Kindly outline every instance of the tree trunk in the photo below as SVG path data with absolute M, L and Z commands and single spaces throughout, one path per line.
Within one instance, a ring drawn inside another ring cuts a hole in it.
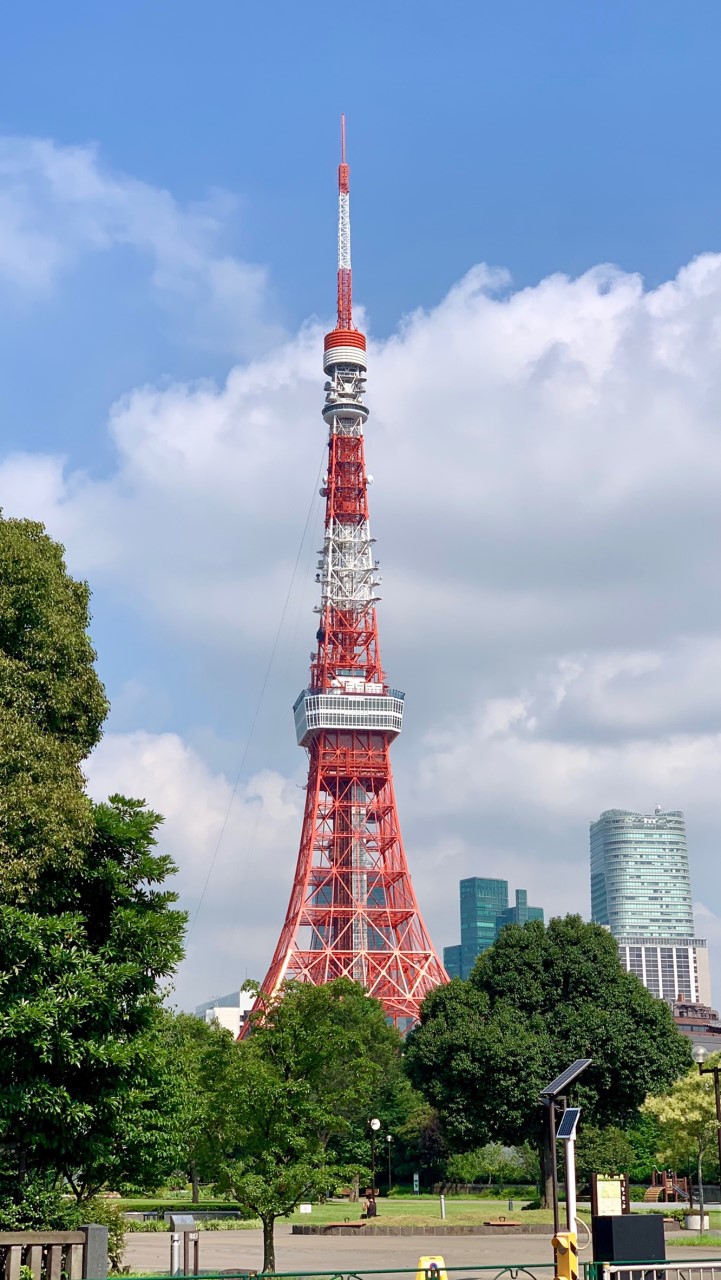
M 349 1203 L 358 1203 L 359 1199 L 360 1178 L 359 1175 L 355 1175 L 352 1180 L 349 1197 Z
M 552 1155 L 548 1133 L 545 1127 L 544 1128 L 539 1147 L 541 1187 L 541 1200 L 543 1208 L 553 1207 L 553 1178 Z
M 197 1169 L 195 1165 L 191 1165 L 190 1173 L 191 1175 L 192 1197 L 192 1203 L 195 1204 L 199 1203 L 200 1199 L 200 1189 Z
M 263 1273 L 275 1272 L 274 1226 L 274 1217 L 262 1217 L 263 1233 Z

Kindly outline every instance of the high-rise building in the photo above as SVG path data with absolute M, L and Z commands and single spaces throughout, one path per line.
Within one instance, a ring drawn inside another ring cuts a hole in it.
M 591 891 L 592 920 L 607 927 L 618 943 L 619 955 L 626 970 L 635 973 L 652 993 L 671 1003 L 677 1000 L 710 1005 L 711 1001 L 708 957 L 705 940 L 695 937 L 685 825 L 683 812 L 657 809 L 650 815 L 615 809 L 605 811 L 590 827 Z
M 501 929 L 507 924 L 525 924 L 528 920 L 544 920 L 543 908 L 528 906 L 526 890 L 515 890 L 515 906 L 509 906 L 508 881 L 473 877 L 460 881 L 460 910 L 461 944 L 444 948 L 444 966 L 450 977 L 468 977 L 478 956 L 495 942 Z

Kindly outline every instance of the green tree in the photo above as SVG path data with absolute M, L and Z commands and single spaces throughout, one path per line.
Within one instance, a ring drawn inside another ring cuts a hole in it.
M 79 865 L 93 835 L 92 805 L 84 792 L 80 763 L 99 739 L 108 704 L 93 665 L 95 656 L 87 632 L 89 617 L 88 585 L 73 580 L 65 571 L 62 548 L 46 535 L 41 525 L 28 521 L 0 518 L 0 901 L 41 909 L 62 903 L 62 877 L 67 868 Z
M 500 1186 L 506 1181 L 515 1180 L 524 1172 L 526 1165 L 523 1157 L 515 1147 L 504 1146 L 501 1142 L 492 1142 L 468 1152 L 452 1155 L 447 1161 L 446 1176 L 453 1181 L 459 1181 L 469 1183 L 479 1183 L 484 1179 L 490 1189 L 494 1181 Z
M 418 1173 L 420 1187 L 428 1187 L 443 1179 L 448 1151 L 437 1113 L 416 1090 L 411 1090 L 408 1099 L 409 1104 L 405 1118 L 401 1119 L 393 1133 L 392 1159 L 397 1181 L 410 1183 L 414 1173 Z
M 650 1182 L 657 1163 L 657 1153 L 661 1146 L 660 1130 L 656 1118 L 647 1113 L 641 1111 L 625 1132 L 633 1154 L 627 1170 L 632 1183 Z
M 388 1026 L 381 1004 L 369 998 L 361 986 L 343 978 L 321 987 L 288 983 L 280 999 L 271 1003 L 249 1037 L 239 1045 L 215 1091 L 213 1125 L 218 1164 L 216 1184 L 229 1192 L 263 1221 L 264 1271 L 275 1270 L 274 1225 L 278 1217 L 290 1214 L 301 1199 L 317 1197 L 352 1176 L 359 1166 L 344 1150 L 344 1144 L 365 1130 L 391 1075 L 399 1070 L 401 1043 L 398 1033 Z
M 184 915 L 173 908 L 176 896 L 163 887 L 173 865 L 169 857 L 153 852 L 158 816 L 144 809 L 141 802 L 116 797 L 92 810 L 96 829 L 85 861 L 65 874 L 67 910 L 45 915 L 0 903 L 0 1143 L 15 1154 L 9 1171 L 15 1181 L 14 1196 L 21 1195 L 28 1178 L 48 1175 L 66 1180 L 80 1199 L 93 1194 L 108 1180 L 158 1181 L 177 1161 L 173 1116 L 172 1063 L 160 1040 L 161 996 L 157 982 L 172 973 L 181 957 Z
M 696 1156 L 701 1222 L 702 1228 L 704 1211 L 703 1172 L 703 1160 L 714 1148 L 717 1142 L 718 1124 L 716 1112 L 713 1076 L 700 1074 L 694 1067 L 676 1081 L 668 1091 L 661 1095 L 648 1097 L 643 1105 L 643 1113 L 655 1119 L 660 1131 L 660 1145 L 656 1155 L 667 1166 L 677 1168 L 686 1165 L 690 1151 Z M 721 1064 L 721 1054 L 717 1054 L 708 1060 L 711 1065 Z
M 193 1203 L 200 1200 L 200 1180 L 211 1181 L 217 1174 L 216 1116 L 218 1084 L 231 1074 L 238 1050 L 231 1033 L 216 1022 L 207 1023 L 196 1016 L 167 1011 L 163 1023 L 163 1037 L 166 1049 L 176 1067 L 175 1086 L 179 1154 L 177 1168 L 183 1171 L 191 1182 Z
M 170 858 L 156 853 L 154 832 L 160 819 L 140 802 L 114 797 L 105 805 L 93 805 L 83 788 L 82 761 L 99 739 L 108 703 L 94 667 L 95 656 L 88 634 L 89 590 L 66 573 L 62 550 L 37 523 L 0 518 L 0 1145 L 5 1153 L 0 1179 L 0 1210 L 8 1219 L 21 1202 L 41 1216 L 54 1188 L 65 1178 L 81 1200 L 109 1178 L 155 1176 L 173 1157 L 173 1127 L 165 1084 L 169 1068 L 159 1037 L 161 982 L 172 974 L 182 953 L 184 918 L 165 882 L 175 869 Z
M 614 1125 L 599 1128 L 591 1124 L 586 1124 L 579 1127 L 579 1133 L 576 1148 L 576 1160 L 578 1173 L 584 1181 L 589 1181 L 593 1172 L 609 1175 L 629 1173 L 634 1161 L 634 1149 L 627 1132 Z
M 645 1096 L 669 1086 L 688 1065 L 691 1047 L 676 1030 L 670 1010 L 621 967 L 614 940 L 607 931 L 574 915 L 552 920 L 547 928 L 540 922 L 505 927 L 494 946 L 480 956 L 468 981 L 455 980 L 431 993 L 424 1002 L 420 1024 L 407 1038 L 406 1064 L 411 1080 L 438 1111 L 450 1145 L 461 1152 L 494 1140 L 513 1145 L 530 1139 L 543 1151 L 545 1191 L 549 1195 L 551 1171 L 545 1140 L 546 1130 L 539 1101 L 540 1090 L 576 1057 L 590 1057 L 593 1063 L 573 1087 L 573 1098 L 583 1107 L 582 1122 L 599 1126 L 629 1124 Z

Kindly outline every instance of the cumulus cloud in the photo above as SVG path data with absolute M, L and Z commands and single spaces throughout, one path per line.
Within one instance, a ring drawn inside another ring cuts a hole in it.
M 457 878 L 471 874 L 505 874 L 550 913 L 588 905 L 588 823 L 605 807 L 686 809 L 693 881 L 710 923 L 721 914 L 714 788 L 721 763 L 721 595 L 717 588 L 721 475 L 721 256 L 706 253 L 657 290 L 647 291 L 639 277 L 601 266 L 574 280 L 558 275 L 515 293 L 504 274 L 477 267 L 432 311 L 408 315 L 390 341 L 370 343 L 367 456 L 377 481 L 372 491 L 373 520 L 384 576 L 381 632 L 389 674 L 409 694 L 404 735 L 395 750 L 401 816 L 417 888 L 438 945 L 457 939 Z M 230 372 L 225 382 L 136 388 L 111 409 L 108 425 L 117 465 L 103 480 L 68 469 L 60 456 L 16 455 L 0 463 L 7 510 L 42 517 L 67 546 L 71 564 L 105 594 L 134 604 L 138 628 L 151 625 L 234 687 L 271 650 L 298 555 L 296 600 L 286 622 L 299 686 L 313 635 L 314 563 L 320 500 L 313 496 L 322 456 L 320 329 L 312 325 Z M 197 935 L 234 955 L 210 993 L 231 985 L 244 958 L 256 976 L 267 962 L 283 915 L 298 841 L 300 790 L 278 773 L 262 799 L 257 839 L 268 839 L 261 867 L 230 913 L 222 886 L 235 883 L 233 856 L 258 814 L 257 779 L 244 779 L 227 857 L 211 879 L 219 898 Z M 184 740 L 148 739 L 149 766 L 134 786 L 167 813 L 188 887 L 207 856 L 230 788 Z M 132 778 L 137 745 L 110 736 L 97 757 Z M 134 224 L 119 196 L 113 216 L 74 234 L 90 243 Z M 283 707 L 282 738 L 269 740 L 267 768 L 276 770 L 293 733 Z M 72 173 L 96 175 L 97 160 L 84 154 Z M 187 727 L 175 688 L 177 731 L 187 737 Z M 186 250 L 165 258 L 171 276 Z M 58 180 L 66 192 L 84 184 L 66 176 Z M 202 225 L 189 237 L 208 247 Z M 281 696 L 274 676 L 268 701 Z M 310 509 L 307 538 L 297 550 Z
M 239 354 L 260 351 L 281 333 L 269 315 L 269 283 L 264 267 L 239 260 L 223 247 L 234 202 L 228 194 L 215 191 L 205 202 L 182 206 L 168 191 L 105 167 L 94 146 L 61 146 L 48 139 L 0 136 L 0 282 L 31 294 L 44 294 L 87 255 L 130 250 L 148 264 L 150 283 L 157 300 L 186 317 L 214 348 Z
M 200 756 L 177 735 L 140 732 L 106 735 L 88 762 L 89 789 L 94 798 L 103 799 L 115 792 L 142 799 L 165 816 L 159 835 L 159 848 L 172 854 L 179 869 L 174 886 L 180 894 L 180 905 L 189 912 L 188 949 L 177 979 L 178 997 L 187 1008 L 232 989 L 248 976 L 263 978 L 262 966 L 269 961 L 268 946 L 277 925 L 278 904 L 288 897 L 305 793 L 294 783 L 269 768 L 243 781 L 236 789 L 224 775 L 212 772 Z

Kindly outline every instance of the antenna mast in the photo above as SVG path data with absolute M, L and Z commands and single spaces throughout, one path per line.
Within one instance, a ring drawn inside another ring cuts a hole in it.
M 341 115 L 341 162 L 338 168 L 338 190 L 339 194 L 338 215 L 338 286 L 337 309 L 337 329 L 342 330 L 352 330 L 352 288 L 349 189 L 350 168 L 346 162 L 345 129 L 345 115 Z

